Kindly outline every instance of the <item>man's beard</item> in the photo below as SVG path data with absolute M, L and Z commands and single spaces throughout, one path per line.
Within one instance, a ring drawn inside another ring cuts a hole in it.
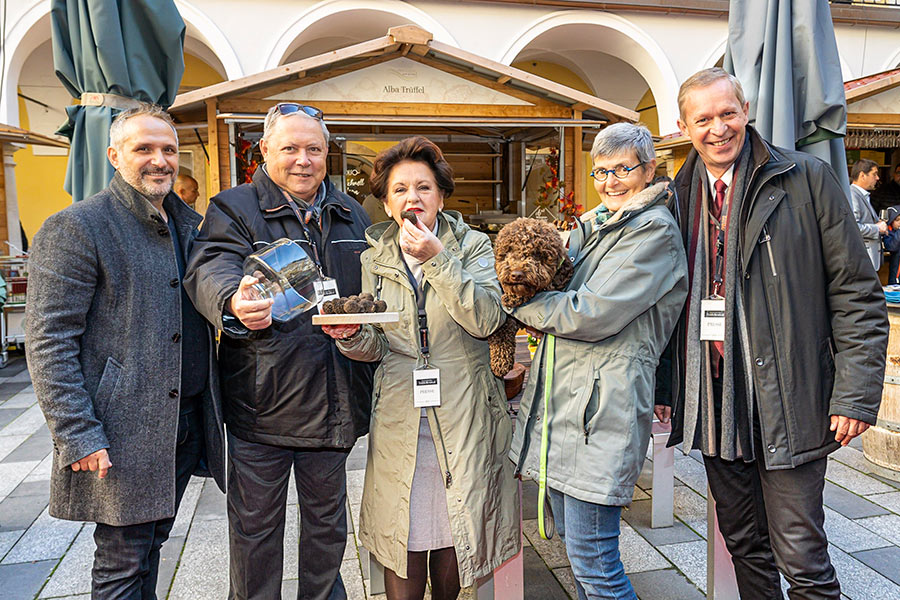
M 127 183 L 144 196 L 156 199 L 160 199 L 166 196 L 172 189 L 174 181 L 174 170 L 170 168 L 157 169 L 155 168 L 143 168 L 138 171 L 122 168 L 120 172 Z M 156 175 L 168 175 L 168 180 L 158 184 L 145 179 L 146 176 L 153 176 Z

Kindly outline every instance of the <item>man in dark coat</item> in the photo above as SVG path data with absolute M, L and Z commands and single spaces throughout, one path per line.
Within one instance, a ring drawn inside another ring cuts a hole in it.
M 656 404 L 672 403 L 673 434 L 669 443 L 701 450 L 721 529 L 734 564 L 742 598 L 782 598 L 779 570 L 790 584 L 790 598 L 840 598 L 840 586 L 828 555 L 822 502 L 827 455 L 875 423 L 882 391 L 888 328 L 884 295 L 859 235 L 846 194 L 829 165 L 807 154 L 772 147 L 747 125 L 749 108 L 738 80 L 717 67 L 699 72 L 681 85 L 679 129 L 695 146 L 676 178 L 677 210 L 691 271 L 689 300 L 672 341 L 671 398 Z M 666 421 L 670 407 L 659 405 L 656 415 Z
M 54 444 L 50 513 L 57 518 L 96 522 L 92 593 L 93 599 L 155 598 L 160 548 L 172 527 L 179 502 L 192 473 L 208 469 L 224 484 L 224 450 L 216 368 L 212 358 L 212 330 L 189 302 L 181 284 L 187 257 L 201 218 L 170 191 L 178 166 L 178 140 L 171 117 L 157 106 L 143 105 L 119 114 L 111 126 L 108 158 L 117 171 L 109 188 L 48 218 L 35 237 L 29 261 L 29 294 L 25 318 L 27 359 L 36 395 L 46 418 Z
M 301 521 L 298 595 L 309 600 L 341 599 L 347 597 L 339 574 L 347 538 L 345 460 L 357 437 L 367 432 L 374 365 L 345 359 L 330 338 L 310 322 L 314 309 L 285 322 L 272 321 L 272 300 L 253 300 L 254 277 L 243 276 L 242 263 L 248 255 L 283 237 L 300 244 L 318 266 L 322 276 L 335 280 L 339 295 L 359 294 L 361 283 L 360 253 L 367 247 L 364 232 L 370 221 L 359 203 L 335 189 L 326 177 L 328 134 L 319 109 L 284 102 L 272 108 L 267 115 L 260 147 L 266 164 L 253 175 L 253 181 L 213 197 L 189 264 L 186 286 L 201 313 L 222 331 L 219 353 L 229 460 L 227 500 L 230 529 L 230 598 L 280 598 L 286 497 L 291 468 L 295 473 Z

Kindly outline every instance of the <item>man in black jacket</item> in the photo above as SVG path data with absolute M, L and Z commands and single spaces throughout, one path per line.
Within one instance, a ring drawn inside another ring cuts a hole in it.
M 230 598 L 280 599 L 281 590 L 286 497 L 291 468 L 295 475 L 301 519 L 298 595 L 307 600 L 334 600 L 347 598 L 339 573 L 347 538 L 345 460 L 356 439 L 367 432 L 374 365 L 348 360 L 337 350 L 332 339 L 311 324 L 312 310 L 286 322 L 272 322 L 272 300 L 256 300 L 250 289 L 255 280 L 241 274 L 244 257 L 278 239 L 289 238 L 302 246 L 327 278 L 335 279 L 340 296 L 360 293 L 360 254 L 367 247 L 363 233 L 370 221 L 359 203 L 334 188 L 325 176 L 329 133 L 317 108 L 282 102 L 268 112 L 260 145 L 266 163 L 254 174 L 252 183 L 222 192 L 212 199 L 190 259 L 186 286 L 199 311 L 223 332 L 219 348 L 223 405 L 228 434 L 228 479 L 227 500 L 230 529 Z
M 828 555 L 822 501 L 827 455 L 862 432 L 876 420 L 882 390 L 888 327 L 884 295 L 856 228 L 847 197 L 829 166 L 809 155 L 770 146 L 747 124 L 749 108 L 737 79 L 717 67 L 696 73 L 681 86 L 679 127 L 695 146 L 674 182 L 679 199 L 677 209 L 691 272 L 691 292 L 680 324 L 673 338 L 671 393 L 673 433 L 670 443 L 701 449 L 721 529 L 733 560 L 742 598 L 781 598 L 779 570 L 790 584 L 790 598 L 840 598 L 840 587 Z M 658 398 L 657 416 L 666 421 L 670 409 Z

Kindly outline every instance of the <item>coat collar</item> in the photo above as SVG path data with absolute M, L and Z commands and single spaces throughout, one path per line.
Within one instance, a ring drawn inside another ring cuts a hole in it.
M 134 214 L 141 223 L 157 228 L 161 225 L 166 226 L 159 213 L 146 197 L 125 181 L 117 170 L 108 188 L 112 194 L 123 206 Z M 167 214 L 174 218 L 179 235 L 183 241 L 190 239 L 191 234 L 201 223 L 202 217 L 182 201 L 175 193 L 170 191 L 163 200 L 163 207 Z
M 378 222 L 366 229 L 366 239 L 372 249 L 372 260 L 382 265 L 403 267 L 403 260 L 399 248 L 399 227 L 394 220 Z M 445 249 L 454 255 L 458 255 L 461 250 L 460 242 L 468 229 L 465 225 L 461 214 L 456 211 L 443 211 L 438 214 L 438 231 L 437 236 L 441 241 Z
M 751 172 L 747 198 L 752 200 L 755 187 L 762 176 L 767 173 L 778 172 L 789 169 L 793 163 L 780 149 L 768 143 L 753 127 L 748 125 L 746 129 L 751 152 Z M 689 204 L 688 197 L 691 185 L 691 181 L 696 164 L 700 159 L 699 155 L 693 147 L 674 180 L 673 186 L 679 199 L 679 219 L 681 223 L 690 223 L 687 213 Z
M 593 209 L 581 217 L 580 227 L 573 231 L 569 239 L 568 255 L 573 261 L 574 266 L 578 265 L 597 245 L 606 233 L 626 223 L 636 215 L 657 204 L 664 205 L 669 194 L 668 185 L 665 181 L 649 186 L 629 199 L 623 206 L 604 222 L 594 226 L 594 220 L 590 214 L 597 215 L 597 209 Z M 585 221 L 585 215 L 589 215 Z
M 284 210 L 293 213 L 283 190 L 273 182 L 264 169 L 258 168 L 253 175 L 252 184 L 256 189 L 259 206 L 263 216 L 281 216 L 281 211 Z M 325 196 L 322 201 L 321 208 L 322 215 L 328 210 L 349 222 L 353 219 L 350 209 L 342 204 L 337 195 L 334 186 L 327 177 L 324 181 L 325 189 Z

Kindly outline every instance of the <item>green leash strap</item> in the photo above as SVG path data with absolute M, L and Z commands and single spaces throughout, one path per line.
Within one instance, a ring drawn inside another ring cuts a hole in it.
M 549 440 L 549 430 L 548 407 L 552 390 L 553 377 L 555 358 L 555 336 L 547 334 L 545 344 L 546 363 L 543 402 L 543 419 L 541 435 L 538 508 L 538 521 L 539 533 L 542 539 L 549 539 L 553 537 L 555 530 L 551 507 L 547 497 L 547 464 Z

